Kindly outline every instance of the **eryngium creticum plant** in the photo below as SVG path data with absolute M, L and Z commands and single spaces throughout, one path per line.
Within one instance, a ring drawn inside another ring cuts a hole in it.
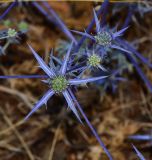
M 49 64 L 53 66 L 49 66 L 45 63 L 41 57 L 37 54 L 33 48 L 29 45 L 29 47 L 39 64 L 40 67 L 45 73 L 48 77 L 46 81 L 45 79 L 44 82 L 48 84 L 49 89 L 44 95 L 36 104 L 31 111 L 25 118 L 26 121 L 35 111 L 36 111 L 42 106 L 45 104 L 47 104 L 47 101 L 55 94 L 62 94 L 64 97 L 69 107 L 80 122 L 81 124 L 82 122 L 80 116 L 76 107 L 75 104 L 76 103 L 78 108 L 81 113 L 81 114 L 85 120 L 95 136 L 98 141 L 106 153 L 110 160 L 112 160 L 112 157 L 102 141 L 101 140 L 95 130 L 90 123 L 79 104 L 76 100 L 72 91 L 72 87 L 76 87 L 79 85 L 85 84 L 87 83 L 96 81 L 107 78 L 109 76 L 102 76 L 89 78 L 83 79 L 78 78 L 74 76 L 74 78 L 71 78 L 71 75 L 69 71 L 67 74 L 68 63 L 70 58 L 70 54 L 73 44 L 74 43 L 72 43 L 67 52 L 61 66 L 59 70 L 55 67 L 55 65 L 51 63 Z
M 73 36 L 66 26 L 57 15 L 47 2 L 42 2 L 42 6 L 37 2 L 30 3 L 41 12 L 46 18 L 50 22 L 55 24 L 68 38 L 74 42 L 78 46 L 73 47 L 74 55 L 73 53 L 74 59 L 72 59 L 70 55 L 72 47 L 72 43 L 63 61 L 57 60 L 58 66 L 54 65 L 52 60 L 50 60 L 49 66 L 45 63 L 41 57 L 37 54 L 31 46 L 29 46 L 31 50 L 38 62 L 40 66 L 44 71 L 47 75 L 40 75 L 18 76 L 0 76 L 0 78 L 45 78 L 47 79 L 42 81 L 48 85 L 49 89 L 44 95 L 36 104 L 30 113 L 24 118 L 27 119 L 38 109 L 42 106 L 47 103 L 48 99 L 52 97 L 55 94 L 63 94 L 67 102 L 69 107 L 80 122 L 82 123 L 81 114 L 84 119 L 88 125 L 98 141 L 103 148 L 110 160 L 112 160 L 112 157 L 103 143 L 95 130 L 92 126 L 89 121 L 75 97 L 73 92 L 73 88 L 75 88 L 79 85 L 88 83 L 89 82 L 96 82 L 99 87 L 103 82 L 107 88 L 111 84 L 115 91 L 116 81 L 125 81 L 125 79 L 121 77 L 120 67 L 114 68 L 110 68 L 108 64 L 105 69 L 102 65 L 104 61 L 104 56 L 109 52 L 113 53 L 113 49 L 116 49 L 123 53 L 136 69 L 139 74 L 142 78 L 145 83 L 152 93 L 152 86 L 143 73 L 140 68 L 137 61 L 136 57 L 140 59 L 144 63 L 151 67 L 152 67 L 151 63 L 138 52 L 127 42 L 123 40 L 121 36 L 127 28 L 128 24 L 127 22 L 119 31 L 114 31 L 108 28 L 105 24 L 105 16 L 107 12 L 108 0 L 105 0 L 102 6 L 97 13 L 94 10 L 94 17 L 90 24 L 87 28 L 85 33 L 76 31 L 74 31 L 82 35 L 81 39 L 77 44 L 77 39 Z M 87 42 L 86 48 L 89 48 L 92 52 L 86 52 L 87 57 L 83 66 L 77 59 L 80 57 L 81 60 L 81 54 L 79 54 L 83 48 L 80 48 L 85 40 L 85 36 L 91 41 L 93 45 Z M 94 72 L 96 68 L 99 70 L 98 77 L 93 77 L 94 74 L 90 74 L 91 78 L 85 79 L 80 79 L 81 75 L 84 73 L 84 69 L 88 69 Z M 13 7 L 17 4 L 17 0 L 13 3 L 12 3 L 0 18 L 1 19 L 5 17 L 11 9 Z M 90 34 L 93 27 L 94 23 L 96 24 L 96 34 Z M 144 159 L 138 150 L 134 147 L 137 154 L 141 159 Z M 98 17 L 102 13 L 102 22 L 101 24 Z M 107 69 L 113 76 L 108 76 L 105 74 L 108 74 Z M 93 48 L 97 48 L 98 52 L 93 52 Z M 14 35 L 12 31 L 9 35 Z M 75 61 L 78 64 L 75 67 Z M 80 71 L 75 74 L 75 71 Z M 102 74 L 104 70 L 106 73 Z M 112 64 L 112 61 L 108 62 Z M 45 7 L 48 11 L 43 8 Z M 52 58 L 54 56 L 49 56 Z M 76 68 L 74 70 L 72 68 Z
M 94 16 L 96 27 L 96 33 L 95 35 L 89 34 L 86 32 L 74 31 L 74 30 L 72 31 L 81 35 L 85 36 L 90 39 L 94 42 L 101 47 L 102 53 L 106 54 L 107 49 L 110 48 L 117 49 L 125 52 L 132 53 L 118 45 L 115 40 L 119 37 L 123 35 L 122 34 L 126 31 L 128 27 L 122 29 L 118 31 L 113 33 L 114 32 L 110 31 L 107 27 L 102 28 L 101 25 L 101 24 L 97 16 L 95 11 L 93 9 Z

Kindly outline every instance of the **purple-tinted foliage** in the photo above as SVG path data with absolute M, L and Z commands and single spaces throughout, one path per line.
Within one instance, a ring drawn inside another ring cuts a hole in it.
M 116 40 L 117 38 L 122 36 L 124 32 L 129 28 L 127 27 L 122 29 L 118 31 L 113 33 L 113 32 L 108 29 L 106 28 L 108 27 L 101 27 L 101 25 L 99 20 L 96 14 L 95 10 L 92 12 L 94 13 L 94 17 L 96 26 L 96 34 L 94 35 L 90 34 L 85 31 L 86 32 L 83 32 L 72 30 L 73 32 L 86 37 L 93 41 L 98 45 L 102 47 L 102 51 L 103 50 L 107 51 L 107 49 L 112 48 L 112 49 L 116 49 L 120 50 L 124 52 L 131 53 L 131 52 L 123 48 L 116 43 Z
M 33 108 L 25 118 L 26 120 L 34 113 L 40 108 L 44 105 L 47 105 L 48 100 L 55 94 L 62 94 L 66 101 L 68 106 L 79 121 L 81 123 L 83 123 L 81 117 L 85 120 L 87 124 L 110 160 L 113 159 L 111 155 L 94 128 L 91 124 L 84 112 L 82 108 L 74 95 L 73 90 L 77 88 L 77 86 L 82 85 L 93 82 L 100 87 L 101 85 L 104 91 L 111 87 L 113 92 L 115 92 L 118 84 L 118 82 L 128 80 L 122 77 L 123 69 L 119 66 L 118 61 L 115 67 L 113 66 L 112 61 L 112 56 L 107 60 L 110 60 L 105 66 L 109 69 L 104 68 L 102 62 L 105 56 L 108 56 L 108 53 L 114 50 L 114 54 L 118 51 L 124 55 L 132 64 L 135 68 L 142 79 L 145 83 L 148 89 L 152 92 L 152 85 L 146 77 L 140 68 L 138 59 L 145 64 L 150 68 L 152 68 L 152 65 L 148 59 L 144 57 L 128 42 L 122 39 L 121 37 L 125 32 L 128 28 L 128 24 L 130 23 L 132 14 L 134 13 L 134 7 L 129 7 L 128 15 L 124 23 L 122 28 L 118 31 L 113 31 L 113 29 L 109 29 L 108 25 L 106 25 L 106 17 L 108 9 L 109 0 L 105 0 L 104 2 L 98 11 L 93 10 L 94 17 L 85 32 L 72 31 L 82 36 L 78 42 L 66 26 L 47 2 L 38 3 L 36 2 L 32 2 L 30 3 L 42 13 L 46 18 L 50 22 L 56 25 L 72 42 L 69 46 L 63 60 L 58 59 L 57 57 L 53 56 L 53 49 L 50 55 L 50 60 L 48 66 L 44 61 L 36 52 L 33 48 L 29 45 L 30 50 L 38 62 L 40 67 L 45 73 L 45 75 L 30 75 L 0 76 L 0 79 L 32 78 L 36 78 L 43 79 L 42 81 L 47 85 L 49 89 L 45 92 L 41 99 L 35 104 Z M 133 135 L 128 138 L 136 140 L 152 140 L 152 137 L 149 135 Z M 12 8 L 16 5 L 17 1 L 14 1 L 8 8 L 0 17 L 0 19 L 4 18 Z M 99 71 L 90 70 L 90 78 L 81 78 L 86 70 L 92 68 L 97 68 Z M 146 160 L 143 156 L 137 149 L 133 144 L 133 147 L 137 155 L 141 160 Z M 86 38 L 92 41 L 84 46 L 82 44 Z M 95 23 L 96 28 L 95 35 L 90 33 Z M 99 21 L 100 14 L 102 14 L 102 22 Z M 107 67 L 108 64 L 111 67 Z M 110 76 L 106 74 L 110 73 Z M 74 47 L 73 42 L 75 45 Z
M 70 86 L 81 85 L 79 84 L 84 84 L 102 79 L 107 77 L 108 76 L 92 77 L 94 78 L 80 79 L 77 78 L 73 79 L 67 79 L 68 75 L 66 73 L 67 69 L 67 65 L 70 58 L 70 53 L 73 46 L 73 43 L 72 43 L 66 55 L 65 56 L 64 60 L 61 66 L 59 71 L 57 73 L 53 71 L 57 71 L 55 70 L 57 69 L 53 68 L 55 66 L 51 66 L 49 67 L 43 60 L 34 50 L 29 44 L 29 47 L 30 49 L 37 60 L 39 64 L 41 69 L 45 72 L 47 76 L 49 76 L 48 80 L 48 84 L 52 89 L 50 90 L 51 92 L 51 94 L 49 94 L 49 91 L 48 91 L 46 95 L 42 97 L 42 98 L 36 105 L 33 109 L 26 117 L 26 119 L 34 112 L 44 104 L 46 104 L 47 100 L 54 94 L 59 91 L 61 94 L 62 92 L 66 100 L 68 100 L 68 104 L 71 109 L 79 120 L 80 121 L 81 121 L 75 108 L 71 100 L 71 103 L 69 103 L 70 99 L 70 97 L 67 90 Z M 54 89 L 53 86 L 53 84 L 54 85 Z M 45 82 L 47 82 L 46 80 Z M 54 84 L 53 83 L 54 81 Z
M 32 5 L 40 11 L 40 13 L 41 13 L 52 23 L 59 27 L 68 38 L 76 44 L 77 42 L 73 35 L 72 34 L 68 29 L 66 26 L 57 15 L 51 7 L 47 2 L 42 2 L 44 6 L 48 9 L 49 13 L 43 9 L 43 8 L 39 3 L 35 2 L 31 2 Z M 2 20 L 9 12 L 18 2 L 19 1 L 15 0 L 1 16 L 0 15 L 0 20 Z
M 47 2 L 42 2 L 43 6 L 45 6 L 47 8 L 48 12 L 39 4 L 36 2 L 32 2 L 32 5 L 36 7 L 40 12 L 41 13 L 45 16 L 48 20 L 49 21 L 57 26 L 68 38 L 76 44 L 77 42 L 75 38 L 72 34 L 68 29 L 66 26 L 58 16 L 52 8 Z
M 73 93 L 72 93 L 70 85 L 71 86 L 76 86 L 80 84 L 87 84 L 85 83 L 96 81 L 107 77 L 108 76 L 92 77 L 94 78 L 81 79 L 75 78 L 77 79 L 71 79 L 67 80 L 68 76 L 66 73 L 67 69 L 67 65 L 70 58 L 70 53 L 73 46 L 73 44 L 72 43 L 67 53 L 61 66 L 59 71 L 55 73 L 55 69 L 52 69 L 52 66 L 48 67 L 42 59 L 34 50 L 30 45 L 29 47 L 30 49 L 37 60 L 39 64 L 41 69 L 49 76 L 48 83 L 48 84 L 50 88 L 44 95 L 36 104 L 32 110 L 25 118 L 26 119 L 28 119 L 33 113 L 39 109 L 42 105 L 47 104 L 48 99 L 49 99 L 56 93 L 62 93 L 68 104 L 68 105 L 80 122 L 82 123 L 82 122 L 77 109 L 75 105 L 75 101 L 77 104 L 77 106 L 81 114 L 87 123 L 93 133 L 97 139 L 100 144 L 103 148 L 110 160 L 112 160 L 112 157 L 102 141 L 101 140 L 87 118 L 82 109 L 78 104 L 78 102 L 76 102 L 76 100 Z M 50 82 L 51 80 L 51 84 Z
M 56 23 L 52 17 L 53 16 L 50 16 L 44 8 L 38 3 L 34 1 L 30 3 L 33 5 L 36 9 L 37 7 L 37 9 L 42 15 L 46 17 L 47 20 L 51 23 L 56 24 Z
M 152 135 L 132 135 L 127 138 L 134 140 L 138 140 L 141 141 L 139 140 L 146 141 L 152 141 Z
M 107 9 L 107 8 L 109 4 L 109 0 L 104 0 L 104 1 L 100 8 L 97 12 L 96 15 L 97 13 L 97 17 L 98 16 L 104 12 L 104 18 L 106 16 L 107 12 L 106 13 Z M 82 37 L 75 48 L 75 52 L 78 52 L 83 43 L 87 37 L 84 35 Z M 90 33 L 95 23 L 95 19 L 93 18 L 88 26 L 86 30 L 87 33 Z
M 16 0 L 12 3 L 11 4 L 0 17 L 0 20 L 2 20 L 9 12 L 17 3 L 17 0 Z
M 32 78 L 48 78 L 48 76 L 46 75 L 18 75 L 12 76 L 8 75 L 10 76 L 0 76 L 0 79 L 19 79 Z
M 125 27 L 129 26 L 130 23 L 132 19 L 132 16 L 134 11 L 132 6 L 129 6 L 128 13 L 123 25 L 122 28 L 127 28 Z
M 110 0 L 105 1 L 107 0 L 105 0 L 103 4 L 103 8 L 102 19 L 100 23 L 102 28 L 104 25 L 106 25 L 106 18 L 108 13 L 109 1 Z
M 43 5 L 47 8 L 49 12 L 52 16 L 54 20 L 55 20 L 58 25 L 58 26 L 68 38 L 76 44 L 77 44 L 77 41 L 70 31 L 68 29 L 66 26 L 61 20 L 56 13 L 52 8 L 47 2 L 42 2 Z

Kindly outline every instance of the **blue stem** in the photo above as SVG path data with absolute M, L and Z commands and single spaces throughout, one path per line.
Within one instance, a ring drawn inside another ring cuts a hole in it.
M 61 29 L 67 37 L 71 40 L 76 44 L 77 44 L 77 41 L 70 31 L 68 29 L 64 23 L 63 23 L 59 17 L 52 8 L 47 2 L 42 2 L 43 5 L 47 8 L 49 12 L 55 20 L 57 22 L 59 29 Z
M 110 160 L 114 160 L 113 159 L 110 153 L 104 144 L 101 139 L 92 125 L 85 114 L 82 108 L 76 99 L 75 95 L 73 94 L 71 90 L 68 90 L 72 98 L 76 104 L 79 110 L 86 122 L 89 127 L 96 138 L 100 145 L 103 149 L 109 158 Z
M 36 2 L 32 2 L 32 5 L 40 11 L 40 13 L 44 15 L 50 23 L 52 23 L 57 26 L 60 28 L 58 29 L 61 29 L 69 39 L 76 43 L 77 43 L 75 38 L 74 37 L 65 25 L 59 18 L 55 12 L 53 10 L 48 4 L 47 2 L 43 2 L 43 4 L 46 8 L 47 6 L 48 11 L 50 12 L 52 16 L 51 17 L 49 13 L 48 15 L 48 12 L 40 5 Z
M 122 29 L 128 27 L 129 23 L 130 24 L 132 17 L 133 11 L 133 7 L 131 6 L 129 6 L 129 10 L 126 18 L 124 23 L 122 27 Z
M 17 75 L 13 76 L 0 76 L 0 79 L 19 79 L 32 78 L 48 78 L 48 76 L 46 75 Z
M 106 17 L 108 9 L 109 4 L 109 0 L 105 1 L 106 2 L 102 5 L 104 5 L 103 8 L 104 8 L 103 11 L 101 23 L 101 27 L 103 27 L 106 23 Z
M 17 1 L 14 1 L 5 11 L 0 17 L 0 20 L 2 20 L 9 12 L 12 8 L 16 5 Z
M 51 16 L 49 15 L 48 14 L 43 8 L 43 7 L 36 2 L 31 2 L 32 5 L 39 10 L 41 14 L 45 16 L 49 22 L 55 24 L 56 26 L 55 22 Z

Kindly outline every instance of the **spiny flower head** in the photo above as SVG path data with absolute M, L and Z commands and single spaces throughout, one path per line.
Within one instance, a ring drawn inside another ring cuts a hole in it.
M 98 32 L 97 35 L 94 36 L 95 39 L 98 44 L 104 46 L 110 46 L 112 43 L 113 38 L 112 37 L 111 33 L 107 31 L 100 31 L 102 32 Z
M 98 18 L 96 14 L 95 10 L 93 10 L 94 16 L 96 27 L 96 34 L 94 35 L 90 34 L 85 31 L 86 32 L 81 32 L 73 30 L 73 32 L 77 33 L 77 34 L 85 36 L 90 39 L 94 41 L 97 44 L 101 46 L 103 50 L 107 50 L 107 48 L 112 48 L 120 50 L 124 52 L 126 52 L 131 53 L 131 52 L 121 47 L 117 44 L 115 40 L 119 37 L 123 35 L 122 34 L 126 31 L 128 27 L 122 29 L 118 31 L 113 33 L 112 31 L 108 31 L 107 27 L 101 28 L 99 19 Z
M 107 77 L 108 76 L 103 76 L 90 78 L 84 79 L 77 78 L 71 79 L 67 76 L 71 74 L 67 74 L 68 62 L 70 58 L 70 54 L 73 46 L 73 43 L 72 43 L 69 48 L 67 52 L 59 70 L 58 72 L 54 65 L 52 60 L 50 63 L 50 68 L 43 60 L 34 50 L 30 45 L 29 47 L 30 49 L 37 60 L 41 68 L 46 73 L 49 78 L 50 79 L 44 80 L 44 82 L 49 84 L 49 88 L 50 88 L 44 95 L 37 103 L 32 110 L 26 117 L 25 119 L 29 118 L 33 113 L 43 105 L 47 103 L 48 99 L 52 97 L 55 93 L 62 93 L 68 104 L 68 105 L 73 112 L 76 116 L 81 123 L 81 121 L 77 109 L 76 110 L 75 105 L 71 96 L 70 93 L 72 93 L 71 86 L 76 86 L 82 84 L 87 84 L 85 83 L 96 81 Z M 69 78 L 66 78 L 67 77 Z
M 24 32 L 26 32 L 28 29 L 28 24 L 26 22 L 22 21 L 23 22 L 20 22 L 18 26 L 20 28 L 18 29 Z
M 84 53 L 86 57 L 87 55 L 87 68 L 90 69 L 98 68 L 105 72 L 107 72 L 107 69 L 106 69 L 102 66 L 103 58 L 100 54 L 97 53 L 99 52 L 97 48 L 93 48 L 93 50 L 88 50 L 87 48 Z
M 55 93 L 60 93 L 64 91 L 66 88 L 67 90 L 68 85 L 68 82 L 64 76 L 60 75 L 55 77 L 51 80 L 50 78 L 50 81 L 49 79 L 50 85 L 52 89 Z
M 9 28 L 8 31 L 8 37 L 15 37 L 17 34 L 16 30 L 14 29 Z
M 89 56 L 88 59 L 88 64 L 93 67 L 98 67 L 99 66 L 101 61 L 101 57 L 96 54 L 93 54 Z

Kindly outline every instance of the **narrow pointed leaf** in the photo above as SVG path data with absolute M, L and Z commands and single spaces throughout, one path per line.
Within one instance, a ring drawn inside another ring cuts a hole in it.
M 85 36 L 93 40 L 96 40 L 92 37 L 94 36 L 92 36 L 86 32 L 83 32 L 72 30 L 71 31 L 80 35 Z
M 76 45 L 77 43 L 77 41 L 70 31 L 68 29 L 66 26 L 59 17 L 49 4 L 46 2 L 42 2 L 43 4 L 48 10 L 51 14 L 54 19 L 55 19 L 58 24 L 59 29 L 61 29 L 69 39 L 71 39 Z
M 51 68 L 49 68 L 43 60 L 35 51 L 30 45 L 28 45 L 33 54 L 37 60 L 40 66 L 46 74 L 50 77 L 56 76 L 55 75 L 55 74 Z
M 36 1 L 32 1 L 31 4 L 32 5 L 36 8 L 37 8 L 37 9 L 41 14 L 45 16 L 48 21 L 48 22 L 52 23 L 56 25 L 56 23 L 52 16 L 49 15 L 51 14 L 48 14 L 46 10 L 37 2 Z
M 2 20 L 9 12 L 16 4 L 18 2 L 15 0 L 5 11 L 0 17 L 0 20 Z
M 56 57 L 55 56 L 51 56 L 53 60 L 54 60 L 60 65 L 62 65 L 62 61 Z
M 119 31 L 114 33 L 113 36 L 115 38 L 120 37 L 118 36 L 122 36 L 122 34 L 129 28 L 127 27 L 125 28 L 124 28 L 120 30 Z
M 62 65 L 60 71 L 60 72 L 63 76 L 65 74 L 67 70 L 67 66 L 70 54 L 73 46 L 73 42 L 72 42 L 66 54 Z
M 109 0 L 104 0 L 103 5 L 102 3 L 103 10 L 101 24 L 102 29 L 106 24 L 106 17 L 108 12 L 109 2 L 110 4 Z
M 148 135 L 133 135 L 128 137 L 129 139 L 138 140 L 146 140 L 147 141 L 152 140 L 152 136 Z
M 99 76 L 101 77 L 96 77 L 84 79 L 75 79 L 69 80 L 69 83 L 72 85 L 76 85 L 85 84 L 91 82 L 97 81 L 108 77 L 109 76 Z
M 50 90 L 48 90 L 45 94 L 37 103 L 33 108 L 31 112 L 25 117 L 25 121 L 26 120 L 36 111 L 43 105 L 47 103 L 48 100 L 52 95 L 53 97 L 54 91 Z
M 98 33 L 100 30 L 100 23 L 96 14 L 95 10 L 93 9 L 94 16 L 96 27 L 96 32 Z
M 8 36 L 2 36 L 4 37 L 0 37 L 0 40 L 2 40 L 10 37 Z
M 98 66 L 98 67 L 105 72 L 109 71 L 101 65 Z
M 132 20 L 132 16 L 134 12 L 133 7 L 133 5 L 130 5 L 129 8 L 129 10 L 126 18 L 125 19 L 124 23 L 122 27 L 123 28 L 127 27 L 131 21 Z
M 124 52 L 131 53 L 131 52 L 123 48 L 116 45 L 112 45 L 111 48 L 120 50 Z
M 82 123 L 81 119 L 78 113 L 78 112 L 75 107 L 72 99 L 70 95 L 67 90 L 66 90 L 62 92 L 68 104 L 68 105 L 73 112 L 81 123 Z
M 144 157 L 134 145 L 132 145 L 136 153 L 140 160 L 146 160 Z
M 29 78 L 27 79 L 32 78 L 48 78 L 48 76 L 46 75 L 17 75 L 13 76 L 12 74 L 12 76 L 10 75 L 8 76 L 0 76 L 0 79 L 22 79 Z

